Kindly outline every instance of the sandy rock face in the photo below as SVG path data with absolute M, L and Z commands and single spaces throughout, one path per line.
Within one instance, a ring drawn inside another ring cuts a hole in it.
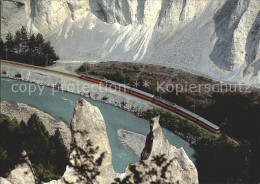
M 103 117 L 99 109 L 93 106 L 84 99 L 79 99 L 75 105 L 74 114 L 73 118 L 71 122 L 71 128 L 73 140 L 71 141 L 75 143 L 76 146 L 77 147 L 71 150 L 70 159 L 72 166 L 68 167 L 64 175 L 65 180 L 73 183 L 77 182 L 79 173 L 74 168 L 80 165 L 89 164 L 88 169 L 92 167 L 97 167 L 97 165 L 92 165 L 89 161 L 90 159 L 84 158 L 84 154 L 79 153 L 82 155 L 77 158 L 78 150 L 85 151 L 89 154 L 88 146 L 89 148 L 88 140 L 92 141 L 93 149 L 97 149 L 96 153 L 93 154 L 93 162 L 99 159 L 100 155 L 104 154 L 103 160 L 101 166 L 100 164 L 99 169 L 100 174 L 97 178 L 97 183 L 104 183 L 108 182 L 109 183 L 113 180 L 113 176 L 115 175 L 112 164 L 112 154 L 109 142 Z M 87 180 L 83 180 L 82 183 L 89 181 Z
M 32 33 L 40 32 L 44 34 L 47 39 L 51 41 L 60 57 L 65 60 L 118 61 L 138 61 L 180 68 L 195 73 L 212 77 L 216 79 L 236 82 L 240 81 L 260 87 L 260 48 L 259 21 L 260 0 L 225 0 L 221 1 L 211 0 L 62 0 L 56 1 L 34 0 L 3 1 L 3 16 L 2 20 L 3 26 L 2 36 L 6 35 L 8 31 L 14 32 L 23 25 Z

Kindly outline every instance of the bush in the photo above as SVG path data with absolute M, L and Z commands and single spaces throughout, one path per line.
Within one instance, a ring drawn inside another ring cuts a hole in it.
M 82 64 L 78 69 L 79 72 L 85 72 L 91 70 L 92 67 L 90 63 L 86 62 Z
M 19 73 L 18 73 L 14 76 L 17 78 L 21 78 L 21 74 Z

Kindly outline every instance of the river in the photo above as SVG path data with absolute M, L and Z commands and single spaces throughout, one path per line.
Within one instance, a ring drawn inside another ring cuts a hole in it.
M 69 124 L 72 118 L 73 114 L 74 104 L 81 96 L 69 93 L 62 92 L 58 92 L 52 95 L 52 88 L 44 87 L 42 92 L 40 95 L 40 90 L 38 87 L 35 92 L 29 95 L 29 91 L 25 91 L 25 87 L 29 88 L 29 83 L 14 80 L 3 78 L 1 78 L 1 98 L 2 100 L 18 102 L 27 104 L 35 107 L 43 111 L 48 113 L 58 120 L 62 120 L 68 124 Z M 139 158 L 132 150 L 124 148 L 119 139 L 117 134 L 117 130 L 122 129 L 138 133 L 146 136 L 149 132 L 149 121 L 137 117 L 133 114 L 111 105 L 96 101 L 94 101 L 89 98 L 84 98 L 91 104 L 98 107 L 104 117 L 106 125 L 108 135 L 112 151 L 112 156 L 113 166 L 116 172 L 123 173 L 128 163 L 136 163 L 139 159 Z M 190 145 L 190 144 L 178 136 L 163 128 L 164 133 L 166 137 L 170 143 L 178 148 L 183 147 L 185 151 L 192 161 L 195 162 L 195 153 L 194 149 Z M 16 84 L 13 89 L 19 91 L 19 92 L 12 91 L 12 84 Z M 18 85 L 22 87 L 21 88 L 22 92 L 18 90 Z

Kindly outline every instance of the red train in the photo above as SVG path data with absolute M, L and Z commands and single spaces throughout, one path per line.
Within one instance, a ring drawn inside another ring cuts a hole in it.
M 172 111 L 177 114 L 189 120 L 194 122 L 204 128 L 214 133 L 219 134 L 220 132 L 220 128 L 216 125 L 207 120 L 192 112 L 177 105 L 160 98 L 153 95 L 137 89 L 110 80 L 102 79 L 98 77 L 91 75 L 81 75 L 81 79 L 82 79 L 95 83 L 105 85 L 112 88 L 131 94 L 152 102 L 160 106 Z

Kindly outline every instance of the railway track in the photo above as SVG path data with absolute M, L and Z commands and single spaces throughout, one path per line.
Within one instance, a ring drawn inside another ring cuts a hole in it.
M 8 64 L 6 65 L 18 66 L 30 69 L 35 69 L 43 71 L 46 71 L 52 73 L 68 76 L 68 77 L 79 78 L 80 76 L 81 75 L 73 74 L 68 73 L 55 70 L 50 69 L 48 68 L 32 65 L 22 63 L 12 62 L 14 61 L 1 60 L 1 63 Z

